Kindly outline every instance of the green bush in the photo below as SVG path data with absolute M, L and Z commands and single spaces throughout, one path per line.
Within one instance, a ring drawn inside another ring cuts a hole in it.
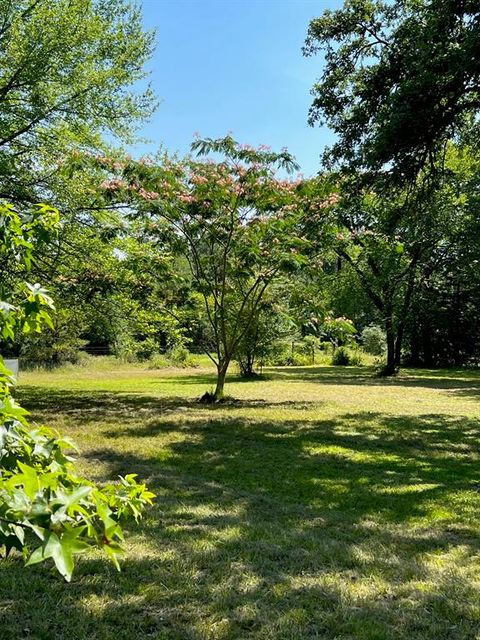
M 16 349 L 22 359 L 22 366 L 27 368 L 36 367 L 54 368 L 68 364 L 79 364 L 83 357 L 82 349 L 88 341 L 81 339 L 82 322 L 77 319 L 71 311 L 63 310 L 56 313 L 52 321 L 52 326 L 44 329 L 41 333 L 33 332 L 18 335 L 16 343 L 12 347 Z M 7 353 L 2 347 L 2 354 Z
M 264 364 L 268 366 L 289 366 L 293 364 L 292 357 L 292 349 L 291 344 L 279 341 L 275 344 L 271 348 L 268 355 L 263 359 Z
M 361 342 L 364 350 L 371 355 L 380 356 L 386 351 L 386 337 L 384 332 L 378 325 L 369 325 L 362 330 L 361 337 Z
M 151 359 L 158 350 L 158 345 L 153 338 L 149 337 L 142 341 L 136 342 L 134 349 L 134 354 L 137 361 L 143 362 Z
M 312 364 L 311 357 L 312 356 L 307 355 L 307 354 L 295 352 L 293 356 L 293 363 L 292 361 L 293 366 L 308 366 Z
M 268 366 L 306 366 L 311 364 L 311 358 L 305 354 L 297 351 L 292 352 L 291 347 L 289 347 L 271 354 L 269 358 L 264 362 Z
M 349 352 L 350 364 L 352 366 L 362 366 L 363 364 L 363 360 L 362 355 L 360 351 L 356 349 L 354 349 Z
M 167 356 L 170 362 L 176 366 L 183 367 L 193 366 L 194 363 L 191 355 L 187 348 L 183 345 L 180 344 L 175 346 L 167 352 Z
M 178 345 L 165 354 L 156 354 L 150 359 L 148 369 L 161 369 L 174 366 L 177 367 L 197 367 L 198 365 L 194 357 L 185 346 Z
M 139 340 L 127 335 L 123 335 L 116 346 L 115 355 L 121 360 L 128 362 L 144 362 L 152 359 L 158 352 L 158 346 L 154 339 L 150 338 L 146 338 L 145 340 Z
M 339 347 L 341 348 L 336 349 L 332 357 L 331 364 L 335 366 L 346 366 L 350 365 L 350 359 L 348 351 L 343 347 Z
M 52 344 L 33 340 L 22 346 L 20 356 L 22 360 L 22 367 L 27 368 L 39 367 L 52 368 L 59 367 L 68 364 L 81 364 L 87 355 L 80 350 L 85 346 L 85 341 L 77 339 L 69 342 L 56 342 Z
M 165 354 L 156 354 L 148 361 L 148 369 L 163 369 L 172 366 L 171 362 Z
M 135 340 L 126 334 L 123 334 L 116 342 L 114 348 L 114 355 L 120 360 L 126 362 L 135 362 L 137 359 L 136 353 L 138 344 Z
M 331 364 L 335 366 L 360 366 L 362 362 L 361 354 L 357 351 L 353 350 L 349 350 L 344 347 L 339 347 L 334 353 L 332 357 Z

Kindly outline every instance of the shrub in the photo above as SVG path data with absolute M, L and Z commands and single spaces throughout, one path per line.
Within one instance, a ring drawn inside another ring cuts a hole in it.
M 350 365 L 350 359 L 348 351 L 344 347 L 340 347 L 336 349 L 332 357 L 331 363 L 335 366 L 346 366 Z
M 356 351 L 350 351 L 344 347 L 339 347 L 334 353 L 332 357 L 331 364 L 335 366 L 360 366 L 362 362 L 361 354 Z
M 116 342 L 114 348 L 114 355 L 119 359 L 125 362 L 135 362 L 137 358 L 136 354 L 138 343 L 134 339 L 129 336 L 125 334 L 120 337 Z
M 278 341 L 272 345 L 267 356 L 262 362 L 268 366 L 307 366 L 312 364 L 312 346 L 308 341 L 303 339 L 294 341 Z M 316 337 L 314 340 L 314 348 L 318 347 Z
M 148 369 L 164 369 L 172 365 L 170 361 L 165 354 L 155 354 L 148 363 Z
M 386 351 L 386 339 L 384 331 L 378 325 L 369 325 L 363 329 L 361 336 L 361 340 L 363 347 L 366 352 L 376 356 L 380 356 Z
M 78 364 L 82 358 L 82 348 L 88 343 L 80 337 L 83 324 L 70 310 L 62 310 L 56 314 L 51 326 L 40 333 L 32 332 L 18 336 L 15 348 L 19 351 L 23 366 L 30 367 L 34 366 L 50 368 L 58 367 L 67 364 Z M 6 352 L 2 348 L 2 353 Z
M 158 346 L 156 342 L 153 338 L 149 337 L 144 340 L 137 342 L 134 347 L 134 355 L 136 360 L 142 362 L 151 359 L 158 350 Z
M 293 356 L 293 366 L 308 366 L 312 364 L 311 356 L 307 355 L 308 354 L 299 353 L 295 352 Z
M 68 342 L 57 342 L 51 345 L 37 341 L 32 340 L 22 346 L 20 355 L 22 359 L 22 366 L 26 368 L 39 367 L 51 368 L 60 367 L 67 364 L 80 364 L 84 359 L 85 355 L 80 349 L 85 346 L 85 341 L 79 339 Z
M 115 348 L 115 355 L 121 360 L 127 362 L 143 362 L 151 359 L 158 353 L 158 346 L 152 338 L 147 338 L 143 340 L 138 340 L 131 336 L 124 334 L 118 341 Z
M 271 351 L 269 355 L 264 359 L 265 364 L 272 366 L 288 366 L 292 365 L 292 351 L 291 346 L 282 343 L 278 343 Z
M 167 354 L 169 361 L 176 366 L 183 367 L 193 366 L 193 360 L 191 355 L 187 348 L 183 345 L 180 344 L 173 347 Z
M 362 355 L 359 351 L 354 349 L 354 350 L 350 351 L 349 353 L 350 365 L 353 366 L 361 366 L 363 363 Z
M 185 346 L 180 345 L 175 347 L 165 354 L 156 354 L 150 359 L 148 367 L 150 369 L 161 369 L 174 366 L 177 367 L 195 367 L 199 365 L 195 361 L 194 357 Z
M 290 347 L 280 350 L 276 353 L 271 355 L 264 363 L 268 366 L 306 366 L 311 364 L 311 358 L 305 354 L 300 353 L 296 351 L 292 354 L 291 346 Z

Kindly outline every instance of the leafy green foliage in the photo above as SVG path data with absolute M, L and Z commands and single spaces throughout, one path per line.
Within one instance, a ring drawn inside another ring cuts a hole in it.
M 0 190 L 3 197 L 16 203 L 34 202 L 40 200 L 48 187 L 59 199 L 63 196 L 56 188 L 57 174 L 60 170 L 63 156 L 73 148 L 96 149 L 104 146 L 101 136 L 106 132 L 125 139 L 129 137 L 134 123 L 150 115 L 153 104 L 151 92 L 134 90 L 131 86 L 144 77 L 143 65 L 151 54 L 154 34 L 144 32 L 139 10 L 127 0 L 78 0 L 20 1 L 0 0 L 2 22 L 0 33 Z
M 181 367 L 192 366 L 193 362 L 191 355 L 185 345 L 179 344 L 167 352 L 167 356 L 170 361 L 175 365 Z
M 329 315 L 328 315 L 320 326 L 320 334 L 335 345 L 338 344 L 348 344 L 356 333 L 357 331 L 351 320 L 343 316 L 335 318 Z
M 263 146 L 257 149 L 239 144 L 228 136 L 218 140 L 196 140 L 191 148 L 201 154 L 220 153 L 224 159 L 203 161 L 188 159 L 182 162 L 165 156 L 160 164 L 126 161 L 120 163 L 102 159 L 103 166 L 111 166 L 113 177 L 102 184 L 105 195 L 111 194 L 112 202 L 127 202 L 130 209 L 135 208 L 134 218 L 144 220 L 144 239 L 161 251 L 170 250 L 187 258 L 192 286 L 203 303 L 211 340 L 203 346 L 207 353 L 212 353 L 219 375 L 215 396 L 221 397 L 227 369 L 270 284 L 282 273 L 294 271 L 307 262 L 304 252 L 307 240 L 299 234 L 299 216 L 302 211 L 302 202 L 299 193 L 302 181 L 279 180 L 274 173 L 277 168 L 289 170 L 297 166 L 286 150 L 276 154 Z
M 310 364 L 315 365 L 315 359 L 316 353 L 320 350 L 321 344 L 321 340 L 317 336 L 309 334 L 303 337 L 302 341 L 302 345 L 304 349 L 306 354 L 310 356 L 311 359 Z
M 478 125 L 480 64 L 477 52 L 480 28 L 478 3 L 443 0 L 394 0 L 346 0 L 340 8 L 311 21 L 304 50 L 305 55 L 325 54 L 324 72 L 314 87 L 309 123 L 326 122 L 337 135 L 337 141 L 325 156 L 325 161 L 341 171 L 338 183 L 343 200 L 337 212 L 339 268 L 355 279 L 374 307 L 364 320 L 384 323 L 387 345 L 386 373 L 393 374 L 401 361 L 405 331 L 410 333 L 409 362 L 454 363 L 473 361 L 477 338 L 468 317 L 472 314 L 446 311 L 453 293 L 458 291 L 456 308 L 473 308 L 476 293 L 464 294 L 476 277 L 467 285 L 461 274 L 470 269 L 458 256 L 472 253 L 457 226 L 468 197 L 476 198 L 465 184 L 466 162 L 455 157 L 464 146 L 478 146 Z M 467 327 L 473 339 L 463 339 L 458 324 Z M 433 294 L 439 284 L 439 272 L 445 293 Z M 417 323 L 411 317 L 412 304 L 416 309 Z M 454 276 L 447 264 L 456 264 Z M 458 317 L 455 323 L 446 317 Z
M 480 72 L 478 49 L 480 26 L 477 2 L 453 2 L 449 0 L 397 0 L 390 2 L 379 0 L 346 0 L 340 9 L 325 11 L 322 16 L 311 21 L 304 50 L 306 56 L 324 52 L 326 61 L 322 76 L 313 88 L 314 99 L 310 112 L 310 122 L 325 121 L 339 138 L 328 155 L 331 160 L 338 161 L 344 169 L 390 173 L 396 183 L 415 180 L 421 169 L 442 161 L 444 143 L 468 123 L 476 126 L 478 138 L 478 121 L 474 119 L 480 105 L 478 87 Z
M 74 448 L 70 440 L 60 438 L 51 430 L 44 427 L 29 427 L 25 413 L 9 396 L 2 406 L 2 424 L 0 428 L 0 540 L 8 552 L 13 548 L 20 549 L 27 559 L 28 565 L 52 558 L 58 570 L 66 580 L 70 580 L 74 566 L 74 556 L 93 547 L 101 548 L 119 569 L 118 559 L 123 553 L 121 545 L 124 537 L 119 523 L 128 516 L 138 519 L 144 506 L 151 503 L 153 496 L 144 486 L 135 482 L 135 474 L 121 478 L 120 485 L 108 485 L 100 489 L 75 473 L 71 457 L 66 453 Z
M 478 148 L 465 144 L 448 146 L 445 163 L 448 174 L 436 205 L 437 212 L 443 212 L 439 221 L 435 223 L 435 228 L 441 232 L 436 249 L 427 254 L 419 284 L 414 293 L 410 312 L 406 320 L 406 357 L 408 362 L 417 366 L 448 366 L 477 365 L 480 360 L 480 337 L 477 311 L 480 300 L 480 273 L 478 267 L 480 259 L 479 226 L 478 208 L 479 203 L 480 158 Z M 432 230 L 427 230 L 425 236 L 432 235 Z
M 361 333 L 361 342 L 364 350 L 368 353 L 379 356 L 384 354 L 386 349 L 386 339 L 384 331 L 378 325 L 371 325 L 364 328 Z
M 331 363 L 335 366 L 358 366 L 362 364 L 362 360 L 360 354 L 357 352 L 348 350 L 347 348 L 342 346 L 335 350 L 332 356 Z
M 31 267 L 33 255 L 40 245 L 48 242 L 55 232 L 58 222 L 58 211 L 45 205 L 37 205 L 29 213 L 19 214 L 12 205 L 0 203 L 0 262 L 3 279 L 0 285 L 0 336 L 5 340 L 13 340 L 17 331 L 25 333 L 38 332 L 43 324 L 51 325 L 49 310 L 53 308 L 53 301 L 39 283 L 33 284 L 18 279 L 18 275 Z
M 263 367 L 277 350 L 279 341 L 287 335 L 291 326 L 291 322 L 288 317 L 285 306 L 281 302 L 280 297 L 285 286 L 285 281 L 280 280 L 267 294 L 251 318 L 236 349 L 235 358 L 239 365 L 241 377 L 250 378 L 256 375 L 258 366 Z
M 17 404 L 11 394 L 13 380 L 0 357 L 0 542 L 8 554 L 12 548 L 20 549 L 28 565 L 52 558 L 59 573 L 67 580 L 71 580 L 75 556 L 93 547 L 102 548 L 118 568 L 123 536 L 120 522 L 132 515 L 137 521 L 144 507 L 152 501 L 153 495 L 145 486 L 136 482 L 134 473 L 120 479 L 120 486 L 108 485 L 101 489 L 76 474 L 69 452 L 74 447 L 68 439 L 63 439 L 46 427 L 31 426 L 28 421 L 28 412 Z M 58 213 L 47 207 L 37 207 L 31 215 L 21 216 L 10 206 L 3 206 L 1 255 L 7 263 L 12 257 L 26 268 L 30 267 L 34 252 L 34 245 L 37 238 L 54 231 L 58 220 Z M 26 282 L 19 288 L 24 297 L 18 303 L 1 302 L 0 326 L 4 338 L 14 339 L 17 332 L 39 332 L 44 323 L 51 325 L 50 311 L 54 308 L 52 301 L 40 284 L 32 285 Z

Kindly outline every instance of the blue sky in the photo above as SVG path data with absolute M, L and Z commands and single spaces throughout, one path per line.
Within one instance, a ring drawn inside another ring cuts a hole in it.
M 301 50 L 310 18 L 320 15 L 327 8 L 337 8 L 341 2 L 335 0 L 142 0 L 145 27 L 157 29 L 157 47 L 150 65 L 152 87 L 161 101 L 158 111 L 140 134 L 152 141 L 150 145 L 141 145 L 140 151 L 155 152 L 162 143 L 169 151 L 187 152 L 194 133 L 198 132 L 203 136 L 219 137 L 230 131 L 239 142 L 254 144 L 267 144 L 276 149 L 286 146 L 296 157 L 305 176 L 319 171 L 321 151 L 332 142 L 332 135 L 324 128 L 312 128 L 307 125 L 307 114 L 311 98 L 309 91 L 322 70 L 322 57 L 303 58 Z

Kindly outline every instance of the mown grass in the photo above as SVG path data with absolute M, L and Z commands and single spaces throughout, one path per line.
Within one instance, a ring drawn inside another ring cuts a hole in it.
M 307 638 L 379 640 L 480 639 L 480 486 L 479 441 L 480 375 L 470 371 L 410 371 L 393 380 L 379 380 L 366 368 L 279 368 L 267 371 L 267 379 L 248 382 L 233 379 L 226 390 L 237 400 L 212 408 L 194 402 L 213 382 L 211 369 L 154 371 L 99 360 L 96 367 L 23 374 L 18 396 L 36 418 L 72 436 L 82 448 L 81 467 L 100 482 L 132 470 L 147 480 L 159 498 L 141 526 L 132 529 L 122 573 L 118 574 L 98 555 L 83 557 L 70 585 L 66 585 L 47 566 L 24 569 L 15 557 L 0 564 L 0 638 L 131 640 L 139 638 L 174 639 L 300 639 Z

